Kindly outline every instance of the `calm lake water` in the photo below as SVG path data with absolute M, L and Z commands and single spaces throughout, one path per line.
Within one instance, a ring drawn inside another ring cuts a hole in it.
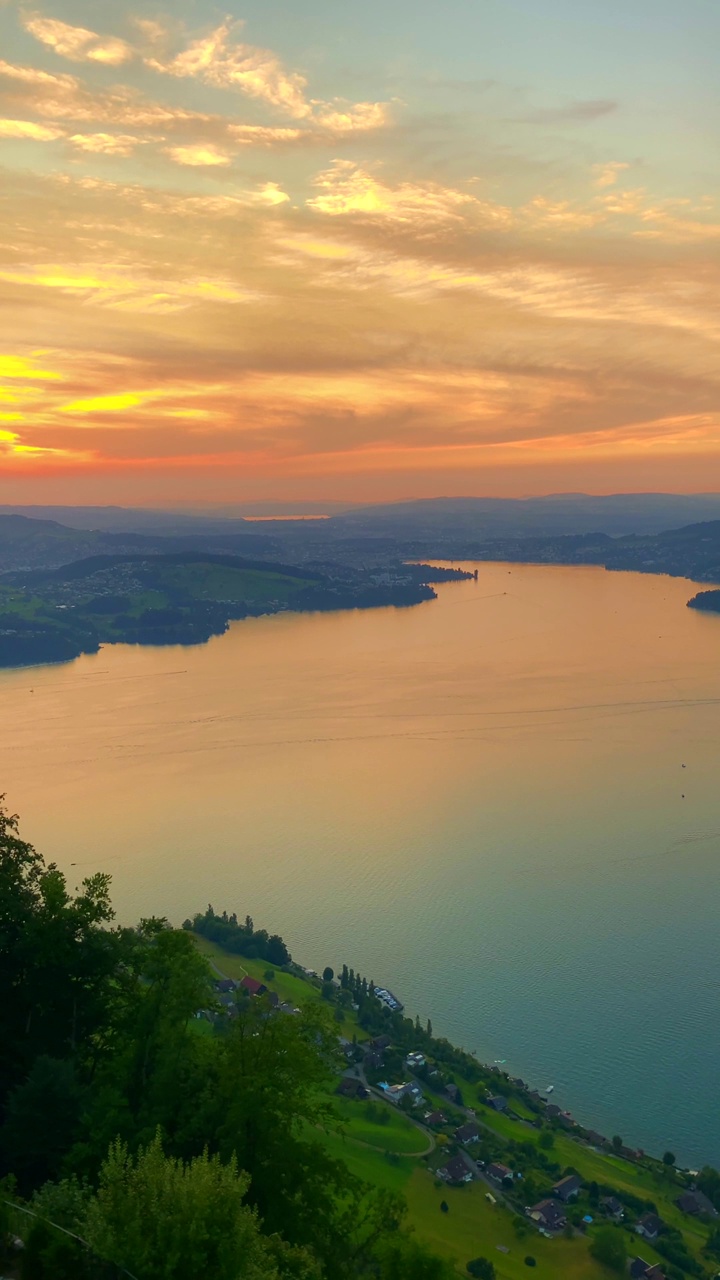
M 76 879 L 97 869 L 111 870 L 119 918 L 165 913 L 177 922 L 211 901 L 284 935 L 297 959 L 315 967 L 346 962 L 392 989 L 439 1032 L 540 1087 L 555 1084 L 555 1100 L 595 1127 L 660 1153 L 669 1145 L 685 1163 L 720 1162 L 720 968 L 717 957 L 720 884 L 720 619 L 684 608 L 695 587 L 682 580 L 581 568 L 480 564 L 478 581 L 440 586 L 437 600 L 412 609 L 278 617 L 245 621 L 203 647 L 154 649 L 116 646 L 64 666 L 0 672 L 2 731 L 0 786 L 22 818 L 24 834 Z

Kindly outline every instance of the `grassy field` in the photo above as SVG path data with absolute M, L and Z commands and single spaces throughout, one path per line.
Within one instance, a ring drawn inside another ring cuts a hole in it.
M 238 981 L 248 975 L 261 981 L 266 982 L 269 988 L 276 991 L 281 1000 L 301 1007 L 311 1001 L 319 1001 L 322 997 L 319 989 L 304 979 L 275 968 L 273 980 L 266 980 L 263 974 L 271 968 L 266 961 L 242 957 L 226 951 L 216 944 L 198 935 L 193 935 L 198 950 L 224 974 Z M 342 1028 L 338 1024 L 340 1033 Z
M 180 565 L 158 564 L 155 575 L 159 587 L 165 586 L 173 591 L 179 590 L 190 597 L 200 600 L 246 601 L 262 603 L 272 600 L 290 601 L 303 587 L 311 585 L 308 580 L 287 575 L 204 562 L 191 562 Z
M 492 1205 L 485 1198 L 487 1188 L 479 1182 L 460 1188 L 435 1187 L 433 1178 L 424 1168 L 417 1167 L 403 1189 L 409 1205 L 409 1220 L 419 1237 L 439 1253 L 454 1259 L 459 1274 L 467 1276 L 466 1262 L 478 1256 L 484 1256 L 493 1261 L 499 1280 L 518 1280 L 532 1276 L 540 1280 L 558 1280 L 561 1276 L 573 1280 L 609 1280 L 609 1274 L 593 1260 L 584 1239 L 548 1241 L 534 1232 L 519 1241 L 512 1226 L 512 1214 L 500 1205 Z M 536 1258 L 537 1266 L 532 1270 L 523 1261 L 528 1254 Z M 444 1200 L 450 1206 L 447 1214 L 441 1212 L 440 1203 Z M 498 1244 L 508 1249 L 507 1255 L 497 1249 Z
M 390 1156 L 378 1150 L 355 1143 L 351 1138 L 332 1133 L 317 1132 L 316 1138 L 335 1158 L 343 1160 L 353 1174 L 367 1182 L 376 1186 L 406 1193 L 407 1185 L 417 1166 L 417 1159 L 407 1156 Z
M 425 1134 L 408 1120 L 402 1112 L 389 1105 L 378 1101 L 374 1105 L 378 1108 L 384 1108 L 384 1113 L 389 1117 L 387 1124 L 379 1124 L 368 1118 L 365 1103 L 335 1098 L 335 1107 L 347 1132 L 348 1137 L 383 1151 L 401 1154 L 419 1154 L 425 1152 L 428 1146 L 428 1139 Z

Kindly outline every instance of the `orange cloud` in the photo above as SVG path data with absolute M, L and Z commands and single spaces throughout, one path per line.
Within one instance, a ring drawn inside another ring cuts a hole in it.
M 200 144 L 164 148 L 165 152 L 172 160 L 182 165 L 197 167 L 204 167 L 225 166 L 231 164 L 232 156 L 210 145 Z
M 103 37 L 88 29 L 72 26 L 56 19 L 45 18 L 37 14 L 25 14 L 21 16 L 25 29 L 39 41 L 51 48 L 59 55 L 73 61 L 91 61 L 113 66 L 118 66 L 132 58 L 133 52 L 130 46 L 123 40 L 113 37 Z
M 35 122 L 22 120 L 0 119 L 0 137 L 4 138 L 49 141 L 64 137 L 64 131 L 58 128 L 45 126 Z
M 393 187 L 379 180 L 350 161 L 336 160 L 331 167 L 318 175 L 314 184 L 322 193 L 307 200 L 308 207 L 316 212 L 333 217 L 353 215 L 399 223 L 429 224 L 459 221 L 469 207 L 480 207 L 481 203 L 473 195 L 433 183 L 419 184 L 406 182 Z M 492 211 L 495 219 L 502 222 L 510 218 L 509 211 L 498 207 Z

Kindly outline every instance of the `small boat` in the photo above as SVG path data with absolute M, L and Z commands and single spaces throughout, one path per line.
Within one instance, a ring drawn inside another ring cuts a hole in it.
M 554 1091 L 554 1087 L 555 1086 L 551 1085 L 546 1088 L 546 1093 L 549 1094 Z

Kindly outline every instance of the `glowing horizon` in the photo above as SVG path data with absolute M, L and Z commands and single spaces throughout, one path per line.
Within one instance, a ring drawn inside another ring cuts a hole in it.
M 671 0 L 637 0 L 631 20 L 618 0 L 598 9 L 590 0 L 485 0 L 469 12 L 463 0 L 339 11 L 327 0 L 302 11 L 286 0 L 217 9 L 207 0 L 179 0 L 169 16 L 145 6 L 58 0 L 36 9 L 0 0 L 0 163 L 1 169 L 0 502 L 172 504 L 374 502 L 433 496 L 532 496 L 553 492 L 706 492 L 720 487 L 719 169 L 720 99 L 712 54 L 720 37 L 720 10 L 689 0 L 681 16 Z

